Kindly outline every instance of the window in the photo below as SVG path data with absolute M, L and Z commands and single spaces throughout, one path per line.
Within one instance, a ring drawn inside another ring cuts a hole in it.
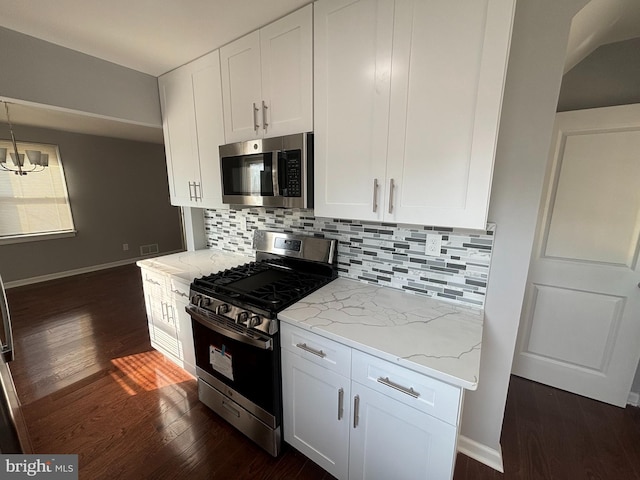
M 54 236 L 69 236 L 75 233 L 64 173 L 57 145 L 53 145 L 17 142 L 18 154 L 24 154 L 26 150 L 38 150 L 49 155 L 49 165 L 42 171 L 32 172 L 22 176 L 0 169 L 0 244 L 42 239 Z M 9 152 L 13 152 L 12 142 L 0 140 L 0 148 L 7 148 L 7 167 L 13 167 Z

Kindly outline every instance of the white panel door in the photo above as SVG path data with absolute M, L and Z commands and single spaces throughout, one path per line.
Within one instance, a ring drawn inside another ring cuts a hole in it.
M 514 374 L 618 406 L 626 404 L 640 354 L 640 273 L 638 262 L 640 218 L 640 105 L 623 106 L 561 113 L 557 115 L 555 134 L 551 152 L 548 185 L 538 230 L 538 237 L 530 269 L 529 281 L 513 369 Z
M 393 182 L 393 191 L 388 200 L 393 204 L 385 209 L 387 221 L 462 227 L 485 229 L 502 98 L 515 4 L 515 0 L 470 0 L 453 2 L 449 0 L 403 0 L 396 2 L 394 31 L 387 183 Z
M 231 43 L 220 48 L 225 134 L 226 143 L 230 143 L 262 137 L 261 114 L 261 75 L 260 52 L 260 36 L 259 31 L 255 31 Z
M 282 353 L 283 411 L 284 415 L 283 424 L 284 437 L 287 442 L 337 478 L 344 479 L 348 478 L 350 398 L 350 379 L 313 363 L 283 348 Z
M 352 382 L 352 426 L 350 438 L 350 452 L 349 479 L 356 480 L 420 479 L 425 480 L 443 480 L 452 478 L 456 452 L 456 427 L 455 427 L 356 382 Z
M 265 106 L 261 106 L 263 137 L 271 137 L 309 131 L 313 130 L 312 106 L 313 102 L 313 78 L 312 19 L 313 6 L 311 4 L 275 22 L 260 29 L 260 44 L 262 83 L 262 100 Z
M 323 0 L 314 4 L 314 71 L 315 199 L 314 207 L 316 216 L 370 220 L 382 220 L 383 200 L 386 196 L 385 186 L 390 84 L 393 19 L 393 0 Z

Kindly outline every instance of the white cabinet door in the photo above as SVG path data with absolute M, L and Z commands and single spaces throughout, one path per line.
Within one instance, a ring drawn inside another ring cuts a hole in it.
M 163 128 L 171 203 L 173 205 L 196 206 L 194 191 L 194 182 L 200 182 L 200 171 L 197 144 L 193 92 L 190 72 L 181 68 L 161 76 L 158 81 L 159 85 L 163 122 Z
M 315 213 L 320 216 L 485 229 L 502 96 L 515 0 L 465 0 L 458 2 L 442 0 L 321 0 L 315 3 L 314 29 L 315 49 Z
M 227 208 L 222 202 L 222 195 L 219 150 L 219 146 L 225 143 L 221 85 L 219 51 L 215 50 L 189 64 L 194 95 L 197 142 L 201 181 L 198 191 L 200 197 L 196 206 L 202 208 Z
M 349 478 L 370 480 L 403 479 L 441 480 L 452 478 L 456 451 L 456 427 L 448 424 L 362 385 L 352 381 L 352 417 L 351 421 Z
M 186 312 L 186 308 L 189 304 L 189 284 L 185 284 L 175 281 L 172 277 L 171 282 L 171 292 L 176 323 L 177 339 L 178 340 L 181 365 L 186 371 L 195 376 L 195 351 L 192 326 L 190 315 Z
M 311 131 L 313 124 L 313 92 L 312 4 L 301 9 L 237 40 L 220 48 L 225 129 L 226 143 Z
M 224 143 L 224 126 L 223 122 L 219 54 L 218 50 L 160 77 L 159 83 L 163 121 L 163 125 L 171 201 L 173 205 L 207 208 L 223 208 L 221 194 L 218 146 Z
M 224 114 L 225 137 L 226 143 L 230 143 L 262 137 L 262 126 L 261 122 L 262 114 L 260 49 L 260 34 L 258 30 L 220 48 L 220 55 L 222 78 L 222 90 Z
M 445 0 L 403 0 L 396 2 L 393 48 L 387 182 L 394 181 L 394 190 L 388 198 L 392 203 L 387 221 L 485 229 L 505 74 L 509 47 L 514 4 L 513 0 L 466 0 L 458 3 Z
M 350 380 L 345 377 L 283 349 L 282 354 L 283 410 L 284 414 L 283 427 L 285 441 L 307 456 L 338 479 L 348 479 L 350 396 Z
M 311 4 L 265 27 L 260 30 L 260 44 L 262 91 L 263 106 L 261 122 L 264 137 L 270 137 L 309 131 L 313 131 L 313 78 L 312 19 L 313 8 Z
M 314 88 L 315 198 L 314 207 L 316 216 L 370 220 L 383 220 L 383 200 L 386 196 L 386 168 L 393 17 L 393 2 L 388 0 L 324 0 L 315 3 L 314 18 Z

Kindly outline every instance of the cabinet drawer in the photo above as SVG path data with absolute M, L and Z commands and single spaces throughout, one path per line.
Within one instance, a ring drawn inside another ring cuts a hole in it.
M 461 401 L 461 389 L 399 366 L 353 349 L 352 356 L 352 380 L 442 420 L 452 425 L 456 425 Z
M 349 378 L 351 367 L 351 350 L 350 348 L 323 337 L 314 333 L 309 332 L 283 322 L 281 322 L 281 326 L 282 348 L 298 355 L 310 361 Z
M 170 280 L 170 292 L 174 300 L 183 304 L 188 304 L 189 300 L 190 284 L 177 279 L 172 276 Z
M 143 289 L 148 292 L 152 295 L 157 297 L 161 297 L 165 295 L 167 284 L 167 280 L 165 276 L 142 268 L 141 273 L 143 284 Z

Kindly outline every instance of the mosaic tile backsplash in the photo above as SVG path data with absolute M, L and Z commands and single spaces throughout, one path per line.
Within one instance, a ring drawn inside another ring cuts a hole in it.
M 313 210 L 299 209 L 248 208 L 244 209 L 205 210 L 205 224 L 208 247 L 253 255 L 252 245 L 253 231 L 259 229 L 314 235 L 338 240 L 338 261 L 339 275 L 350 278 L 404 290 L 411 293 L 439 298 L 468 306 L 483 307 L 485 299 L 495 229 L 495 225 L 489 223 L 486 231 L 466 230 L 437 227 L 382 223 L 314 217 Z M 438 233 L 442 235 L 442 247 L 440 257 L 425 255 L 427 233 Z

